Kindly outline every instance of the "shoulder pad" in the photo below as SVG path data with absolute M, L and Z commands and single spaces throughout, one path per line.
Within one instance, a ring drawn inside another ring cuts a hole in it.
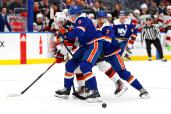
M 119 20 L 120 19 L 116 19 L 115 21 L 114 19 L 114 25 L 118 25 L 121 24 Z
M 128 18 L 127 17 L 124 23 L 125 24 L 131 24 L 131 22 L 132 20 Z
M 107 20 L 106 24 L 105 22 L 101 28 L 102 31 L 104 27 L 109 26 L 110 26 L 110 24 Z

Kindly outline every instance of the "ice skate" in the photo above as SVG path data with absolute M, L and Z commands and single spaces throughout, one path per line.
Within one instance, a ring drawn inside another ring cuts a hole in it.
M 56 91 L 55 92 L 55 97 L 66 99 L 68 99 L 70 94 L 70 90 L 66 88 L 62 88 L 64 89 L 60 89 Z
M 101 97 L 98 91 L 99 90 L 90 90 L 90 91 L 87 97 L 87 101 L 90 103 L 95 103 L 102 102 Z
M 139 94 L 140 98 L 145 99 L 150 98 L 150 96 L 146 89 L 142 88 L 140 91 L 140 96 Z
M 152 57 L 150 57 L 149 56 L 148 61 L 152 61 Z
M 167 59 L 163 58 L 160 60 L 163 62 L 167 62 Z
M 118 80 L 116 83 L 116 89 L 114 93 L 117 97 L 119 97 L 123 94 L 128 90 L 128 86 L 127 88 L 121 80 Z
M 72 94 L 74 99 L 78 99 L 78 96 L 77 98 L 76 94 L 86 99 L 87 96 L 89 92 L 89 90 L 84 86 L 80 87 L 77 87 L 79 88 L 75 91 L 76 92 Z

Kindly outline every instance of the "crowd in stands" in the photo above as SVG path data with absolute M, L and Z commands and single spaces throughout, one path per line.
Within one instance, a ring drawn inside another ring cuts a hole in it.
M 34 24 L 33 22 L 34 31 L 40 32 L 45 31 L 50 31 L 51 28 L 53 24 L 54 18 L 56 12 L 65 11 L 72 5 L 76 4 L 82 6 L 82 7 L 86 13 L 92 15 L 96 18 L 96 15 L 98 11 L 102 10 L 106 10 L 108 13 L 108 15 L 111 19 L 111 21 L 118 18 L 119 12 L 122 10 L 126 11 L 129 17 L 138 19 L 139 24 L 140 28 L 139 29 L 141 32 L 141 28 L 144 23 L 144 19 L 150 16 L 154 19 L 154 23 L 159 25 L 162 31 L 164 31 L 165 27 L 163 27 L 163 24 L 169 23 L 168 21 L 171 17 L 171 7 L 170 9 L 171 1 L 169 0 L 120 0 L 34 0 Z M 27 4 L 27 0 L 0 0 L 3 1 L 3 7 L 5 6 L 7 9 L 7 13 L 8 15 L 12 15 L 15 13 L 15 9 L 18 8 L 26 8 Z M 165 22 L 165 21 L 167 17 L 167 22 Z
M 118 18 L 119 13 L 121 10 L 125 10 L 130 18 L 135 18 L 138 20 L 139 24 L 139 31 L 141 31 L 142 27 L 142 26 L 145 22 L 145 18 L 151 17 L 153 20 L 154 24 L 155 24 L 159 25 L 162 32 L 164 32 L 165 27 L 163 27 L 166 22 L 165 23 L 165 18 L 167 18 L 167 22 L 171 17 L 171 11 L 170 4 L 171 4 L 169 0 L 136 0 L 139 1 L 139 6 L 137 6 L 138 4 L 136 4 L 137 2 L 133 3 L 135 1 L 129 0 L 125 0 L 129 3 L 124 2 L 124 0 L 121 0 L 123 1 L 113 0 L 114 1 L 106 0 L 63 0 L 63 3 L 59 0 L 35 0 L 34 5 L 34 25 L 35 29 L 37 24 L 37 31 L 50 31 L 50 29 L 54 20 L 54 17 L 56 12 L 64 11 L 70 7 L 71 5 L 75 5 L 75 4 L 79 5 L 83 8 L 85 13 L 89 15 L 89 14 L 94 16 L 95 19 L 98 11 L 102 10 L 106 10 L 108 13 L 109 18 L 112 18 L 111 22 L 112 21 Z M 132 7 L 132 9 L 126 7 L 130 5 L 129 1 L 137 7 Z M 39 26 L 42 25 L 43 23 L 43 26 Z

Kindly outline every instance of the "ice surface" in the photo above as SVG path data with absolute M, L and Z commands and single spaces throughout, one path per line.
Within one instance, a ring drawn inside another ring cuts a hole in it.
M 98 87 L 102 97 L 103 102 L 107 103 L 107 108 L 103 109 L 101 106 L 101 103 L 87 103 L 86 101 L 82 101 L 73 99 L 71 95 L 69 100 L 65 100 L 54 97 L 54 91 L 58 89 L 63 88 L 63 84 L 64 64 L 57 64 L 53 67 L 32 87 L 23 95 L 19 97 L 10 98 L 4 97 L 7 95 L 13 93 L 19 93 L 23 90 L 43 72 L 50 64 L 34 65 L 14 65 L 0 66 L 0 114 L 72 114 L 76 113 L 83 114 L 141 114 L 171 114 L 171 61 L 164 63 L 160 61 L 154 61 L 150 62 L 146 61 L 139 62 L 125 62 L 127 69 L 131 71 L 134 76 L 138 78 L 144 87 L 149 91 L 151 98 L 149 99 L 139 99 L 139 92 L 134 89 L 130 86 L 126 84 L 129 88 L 127 92 L 122 96 L 118 98 L 113 94 L 115 89 L 113 82 L 109 79 L 95 67 L 93 70 L 97 78 Z

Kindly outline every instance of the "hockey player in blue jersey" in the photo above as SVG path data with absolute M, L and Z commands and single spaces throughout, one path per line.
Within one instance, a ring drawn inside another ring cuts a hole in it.
M 105 60 L 111 64 L 113 69 L 117 72 L 120 77 L 121 78 L 126 81 L 133 87 L 139 91 L 140 91 L 140 95 L 138 95 L 142 98 L 148 98 L 149 96 L 148 92 L 144 89 L 140 83 L 130 72 L 126 70 L 124 63 L 121 58 L 119 53 L 121 52 L 120 46 L 115 38 L 114 29 L 113 31 L 112 25 L 111 27 L 108 21 L 107 23 L 107 15 L 106 11 L 100 11 L 97 13 L 98 21 L 98 30 L 102 33 L 103 37 L 112 38 L 112 43 L 106 42 L 104 40 L 103 44 L 103 48 Z M 121 93 L 120 95 L 124 93 L 124 92 L 127 88 L 120 86 L 122 92 L 119 93 Z M 113 80 L 114 74 L 112 73 L 113 74 L 112 77 L 108 76 L 112 81 Z M 101 67 L 104 69 L 102 65 L 107 65 L 103 63 L 100 66 Z M 98 64 L 99 62 L 97 64 L 97 66 L 99 66 Z M 113 72 L 113 70 L 110 71 Z
M 135 40 L 137 36 L 138 28 L 136 27 L 136 23 L 133 22 L 132 19 L 126 17 L 126 15 L 124 11 L 120 11 L 119 18 L 119 19 L 114 20 L 113 27 L 113 28 L 115 32 L 115 37 L 119 44 L 121 48 L 121 52 L 119 54 L 122 56 L 127 47 L 129 48 L 127 49 L 131 49 Z M 128 55 L 129 54 L 125 54 L 124 56 L 129 59 L 130 59 Z
M 96 64 L 96 66 L 100 69 L 98 70 L 106 74 L 114 83 L 116 87 L 114 94 L 119 97 L 127 90 L 127 88 L 121 80 L 115 75 L 114 77 L 115 72 L 110 64 L 105 61 L 104 60 L 103 55 L 101 55 Z M 97 23 L 95 24 L 97 27 L 97 29 L 100 33 L 101 31 L 104 34 L 103 37 L 107 37 L 110 39 L 112 38 L 107 36 L 103 32 L 107 30 L 108 28 L 108 27 L 113 31 L 112 29 L 113 29 L 110 25 L 109 21 L 106 19 L 107 15 L 108 14 L 104 11 L 99 11 L 97 14 Z M 84 77 L 80 72 L 79 75 L 75 75 L 77 76 L 78 87 L 78 91 L 75 91 L 81 96 L 86 96 L 85 86 L 85 82 Z M 110 32 L 110 31 L 111 30 L 107 31 Z M 112 32 L 113 33 L 114 35 L 114 32 Z M 96 25 L 97 24 L 99 25 Z
M 121 52 L 120 46 L 116 40 L 115 37 L 114 31 L 110 25 L 111 24 L 105 23 L 107 22 L 100 21 L 104 23 L 103 24 L 101 28 L 100 29 L 103 35 L 107 37 L 112 38 L 112 43 L 106 42 L 104 41 L 103 47 L 104 55 L 105 60 L 111 64 L 113 68 L 118 74 L 120 77 L 121 78 L 126 81 L 133 87 L 139 91 L 140 91 L 140 95 L 138 95 L 142 98 L 148 98 L 149 96 L 148 92 L 143 87 L 140 83 L 130 72 L 126 70 L 124 63 L 119 53 Z M 102 11 L 98 13 L 100 18 L 103 18 L 100 20 L 106 20 L 104 19 L 106 15 L 107 18 L 107 13 L 104 11 Z
M 76 40 L 79 42 L 80 46 L 80 48 L 74 53 L 73 58 L 66 63 L 65 68 L 64 87 L 64 89 L 57 90 L 55 93 L 55 95 L 56 97 L 67 98 L 69 97 L 72 85 L 73 85 L 74 73 L 75 69 L 79 66 L 81 71 L 84 75 L 86 82 L 86 84 L 88 88 L 90 91 L 87 97 L 87 101 L 92 102 L 97 102 L 101 101 L 100 99 L 100 95 L 97 88 L 96 78 L 92 72 L 92 67 L 96 64 L 97 60 L 101 54 L 102 53 L 103 45 L 103 39 L 105 39 L 107 41 L 111 42 L 111 39 L 109 38 L 103 38 L 100 32 L 97 32 L 92 21 L 88 18 L 84 16 L 81 16 L 82 10 L 80 6 L 71 6 L 69 10 L 69 13 L 73 21 L 74 23 L 75 21 L 75 28 L 70 32 L 66 35 L 67 39 L 70 40 Z

